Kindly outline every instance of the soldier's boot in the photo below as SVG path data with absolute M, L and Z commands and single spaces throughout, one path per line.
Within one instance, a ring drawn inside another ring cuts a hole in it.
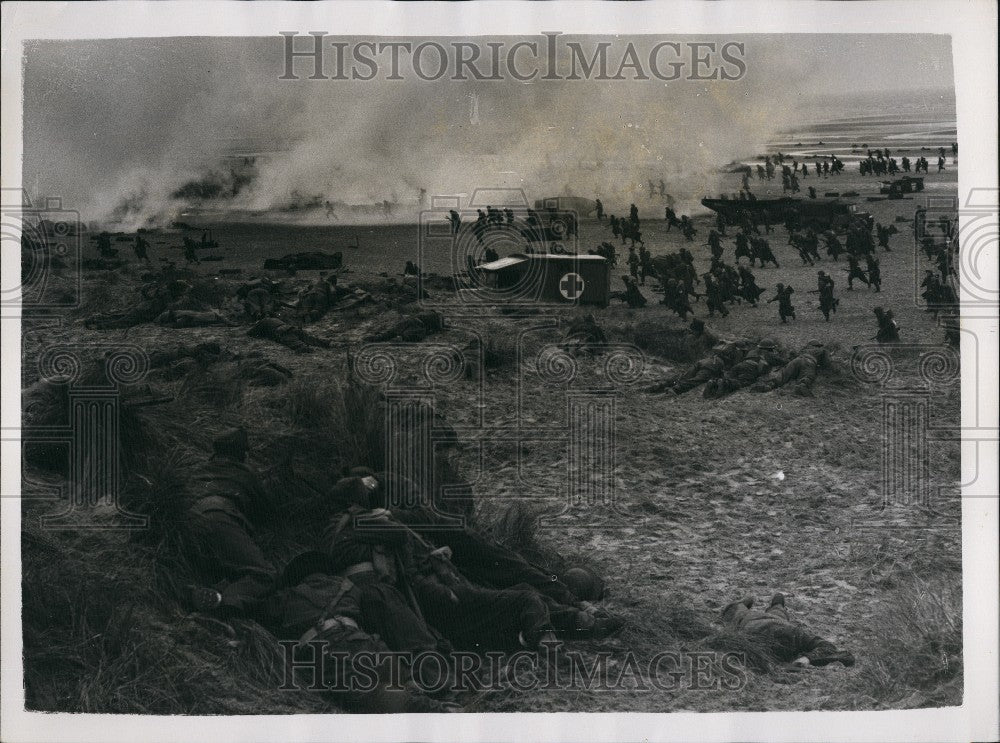
M 838 662 L 847 667 L 852 667 L 855 663 L 855 659 L 852 653 L 836 649 L 831 643 L 825 641 L 818 644 L 816 648 L 805 654 L 804 658 L 808 659 L 810 665 L 821 667 L 833 663 Z

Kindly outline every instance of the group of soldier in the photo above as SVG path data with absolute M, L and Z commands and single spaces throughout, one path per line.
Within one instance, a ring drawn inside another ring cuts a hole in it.
M 810 172 L 807 162 L 800 163 L 794 158 L 790 166 L 785 163 L 787 156 L 781 153 L 774 155 L 766 155 L 762 164 L 758 163 L 755 167 L 755 172 L 749 165 L 743 169 L 742 180 L 742 189 L 749 191 L 749 180 L 754 172 L 760 181 L 770 181 L 776 177 L 777 167 L 781 167 L 783 186 L 787 184 L 786 190 L 790 190 L 793 179 L 796 184 L 799 174 L 804 178 L 809 176 Z M 844 162 L 834 155 L 830 155 L 818 160 L 813 165 L 813 177 L 826 177 L 843 172 Z
M 97 244 L 98 252 L 101 258 L 107 260 L 113 260 L 118 258 L 118 250 L 112 247 L 111 236 L 108 232 L 101 232 L 97 237 Z M 137 260 L 149 263 L 150 259 L 148 253 L 149 243 L 144 236 L 144 232 L 141 230 L 136 233 L 132 246 L 133 252 Z
M 654 257 L 644 245 L 628 250 L 629 274 L 622 277 L 626 288 L 619 296 L 632 308 L 644 307 L 648 302 L 640 290 L 650 276 L 657 278 L 662 294 L 661 302 L 683 319 L 695 313 L 691 305 L 704 297 L 708 316 L 729 314 L 729 306 L 745 302 L 755 307 L 764 291 L 757 283 L 752 267 L 780 266 L 768 240 L 760 234 L 762 224 L 766 232 L 771 232 L 770 220 L 753 220 L 751 209 L 735 211 L 736 230 L 733 234 L 735 266 L 725 263 L 724 239 L 728 221 L 719 214 L 714 228 L 709 231 L 707 242 L 711 258 L 710 269 L 699 276 L 691 251 L 683 248 L 676 252 Z M 837 262 L 842 255 L 846 257 L 846 289 L 851 292 L 859 282 L 876 293 L 882 290 L 881 262 L 876 251 L 892 252 L 889 241 L 898 231 L 895 226 L 855 219 L 848 225 L 845 234 L 839 235 L 831 229 L 818 234 L 811 228 L 802 229 L 791 217 L 786 224 L 789 244 L 795 248 L 803 264 L 812 266 L 823 259 L 820 250 L 821 240 L 827 257 Z M 953 288 L 957 246 L 954 225 L 948 217 L 940 217 L 930 226 L 924 209 L 917 211 L 914 228 L 928 259 L 937 263 L 937 273 L 928 270 L 921 285 L 928 312 L 934 312 L 944 327 L 947 342 L 958 344 L 957 296 Z M 840 304 L 834 278 L 828 271 L 818 270 L 816 288 L 807 293 L 818 295 L 818 308 L 827 323 L 832 320 Z M 872 308 L 878 329 L 873 339 L 883 344 L 900 341 L 900 328 L 890 308 Z M 792 286 L 779 282 L 767 304 L 776 303 L 780 322 L 785 324 L 796 319 Z M 668 226 L 692 225 L 688 217 L 678 218 L 672 207 L 666 207 Z M 604 243 L 598 253 L 615 255 L 611 243 Z M 873 158 L 888 161 L 888 150 L 873 154 Z M 748 258 L 750 269 L 739 261 Z
M 895 158 L 888 155 L 889 150 L 876 150 L 874 156 L 870 150 L 868 156 L 859 162 L 859 170 L 861 175 L 894 175 L 900 172 L 909 173 L 912 166 L 912 172 L 918 173 L 923 172 L 928 174 L 929 162 L 925 157 L 920 156 L 913 161 L 905 155 L 898 164 Z M 938 172 L 945 170 L 945 158 L 943 154 L 938 157 Z
M 183 254 L 186 264 L 200 264 L 201 261 L 197 253 L 197 249 L 203 249 L 217 247 L 218 243 L 211 239 L 211 233 L 205 230 L 201 236 L 200 242 L 187 235 L 183 236 Z M 149 255 L 150 242 L 145 238 L 146 231 L 141 229 L 136 232 L 131 247 L 136 260 L 147 263 L 151 262 Z M 101 258 L 107 260 L 113 260 L 118 258 L 118 250 L 112 247 L 111 236 L 108 232 L 101 232 L 96 237 L 98 253 Z M 127 238 L 119 237 L 119 241 Z
M 693 255 L 686 250 L 653 259 L 643 245 L 638 253 L 630 250 L 629 263 L 631 277 L 644 286 L 647 275 L 654 274 L 659 278 L 664 297 L 663 304 L 671 308 L 683 319 L 692 311 L 688 298 L 699 299 L 704 295 L 709 316 L 729 314 L 726 305 L 745 301 L 754 307 L 763 290 L 757 286 L 754 274 L 739 262 L 745 256 L 751 265 L 780 267 L 768 240 L 758 235 L 758 224 L 747 222 L 734 234 L 736 267 L 725 263 L 722 233 L 716 229 L 710 229 L 707 243 L 711 256 L 710 270 L 701 276 L 705 281 L 704 294 L 698 293 L 694 286 L 701 283 L 693 266 Z M 832 229 L 824 233 L 827 255 L 836 261 L 841 254 L 847 253 L 848 290 L 853 290 L 855 279 L 878 292 L 882 289 L 880 262 L 875 253 L 875 241 L 866 225 L 855 223 L 848 230 L 845 247 Z M 821 260 L 818 235 L 810 228 L 803 233 L 796 232 L 789 224 L 789 243 L 796 248 L 804 265 L 812 265 Z M 834 297 L 835 281 L 822 269 L 818 274 L 818 288 L 813 293 L 819 294 L 819 308 L 827 322 L 840 301 Z M 794 288 L 778 283 L 775 296 L 767 302 L 778 302 L 778 313 L 782 324 L 796 317 L 791 298 Z M 877 227 L 880 247 L 890 252 L 889 236 L 897 231 L 892 227 L 883 227 L 880 223 Z M 725 221 L 720 218 L 718 226 L 725 231 Z
M 704 385 L 703 396 L 708 399 L 720 398 L 747 387 L 753 392 L 767 392 L 789 385 L 795 394 L 808 396 L 820 370 L 833 367 L 830 355 L 824 344 L 817 340 L 811 340 L 796 353 L 790 354 L 784 351 L 774 338 L 765 338 L 755 343 L 747 339 L 720 342 L 713 346 L 709 355 L 697 361 L 681 374 L 645 388 L 645 392 L 674 395 L 680 395 Z
M 248 463 L 249 441 L 245 428 L 224 431 L 212 441 L 212 455 L 193 469 L 183 494 L 184 516 L 178 524 L 195 581 L 185 587 L 183 599 L 188 609 L 235 634 L 234 619 L 254 620 L 291 651 L 287 665 L 310 668 L 309 688 L 325 691 L 348 712 L 458 712 L 455 653 L 490 654 L 548 651 L 564 642 L 599 640 L 621 631 L 625 621 L 602 607 L 606 582 L 591 570 L 577 565 L 556 573 L 539 566 L 433 502 L 410 479 L 361 467 L 350 469 L 330 487 L 316 495 L 309 511 L 313 544 L 288 560 L 279 560 L 261 545 L 270 544 L 263 533 L 283 506 L 277 498 L 288 462 L 262 473 Z M 726 343 L 669 389 L 677 395 L 707 381 L 706 395 L 722 395 L 758 380 L 762 389 L 794 382 L 805 390 L 826 356 L 821 346 L 809 345 L 791 361 L 767 338 L 755 347 Z M 790 619 L 780 593 L 765 612 L 753 612 L 752 597 L 730 603 L 719 619 L 729 631 L 753 638 L 778 660 L 801 665 L 854 664 L 854 657 Z M 429 653 L 443 662 L 419 663 Z
M 244 428 L 225 431 L 213 441 L 213 455 L 190 475 L 181 530 L 198 581 L 187 586 L 184 598 L 190 609 L 224 624 L 237 617 L 255 620 L 281 640 L 294 644 L 292 662 L 324 668 L 323 679 L 342 707 L 359 712 L 456 712 L 452 668 L 434 664 L 435 679 L 414 677 L 426 668 L 412 662 L 421 653 L 434 652 L 447 659 L 454 650 L 478 653 L 536 650 L 545 643 L 603 638 L 620 630 L 624 622 L 597 604 L 604 596 L 604 581 L 587 568 L 572 567 L 554 575 L 431 503 L 410 479 L 354 468 L 316 499 L 310 520 L 318 524 L 313 547 L 280 564 L 261 547 L 261 532 L 281 507 L 273 494 L 281 489 L 279 472 L 261 473 L 247 463 L 248 437 Z M 354 661 L 362 652 L 373 658 L 366 685 L 354 684 L 363 671 Z M 394 673 L 388 665 L 394 656 L 403 660 Z
M 613 214 L 609 215 L 609 224 L 613 237 L 619 238 L 624 246 L 626 240 L 630 240 L 630 248 L 634 249 L 636 243 L 644 245 L 640 228 L 640 220 L 638 212 L 638 208 L 633 202 L 630 206 L 628 218 L 620 218 Z
M 956 267 L 959 247 L 958 232 L 955 222 L 946 215 L 940 215 L 936 221 L 929 221 L 926 208 L 920 207 L 916 213 L 914 223 L 914 240 L 929 261 L 934 263 L 937 270 L 926 269 L 920 286 L 921 296 L 925 303 L 925 311 L 933 314 L 944 328 L 946 342 L 954 346 L 959 346 L 959 298 L 954 286 L 957 282 Z

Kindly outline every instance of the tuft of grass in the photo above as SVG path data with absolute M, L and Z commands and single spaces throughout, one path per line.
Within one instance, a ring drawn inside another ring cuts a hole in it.
M 864 662 L 862 675 L 873 697 L 882 703 L 891 704 L 905 698 L 923 699 L 928 704 L 961 704 L 962 658 L 962 592 L 959 578 L 938 577 L 934 579 L 925 579 L 913 574 L 909 580 L 891 593 L 883 609 L 884 620 L 875 627 L 875 643 L 871 657 Z
M 226 369 L 223 364 L 214 366 L 194 368 L 184 379 L 178 393 L 178 397 L 187 402 L 198 406 L 211 405 L 218 409 L 232 408 L 241 401 L 246 384 L 233 370 Z
M 492 370 L 507 368 L 516 365 L 518 358 L 517 337 L 509 328 L 496 324 L 490 324 L 486 328 L 482 338 L 482 359 L 485 369 Z
M 641 321 L 630 329 L 630 341 L 646 353 L 676 362 L 692 362 L 702 357 L 706 349 L 705 337 L 697 337 L 690 333 L 685 326 L 671 326 L 663 322 Z

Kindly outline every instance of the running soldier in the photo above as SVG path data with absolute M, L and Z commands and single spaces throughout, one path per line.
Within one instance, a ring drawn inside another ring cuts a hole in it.
M 876 293 L 881 291 L 880 261 L 872 254 L 866 254 L 867 273 L 870 286 L 874 287 Z
M 839 300 L 834 297 L 834 282 L 832 278 L 823 271 L 821 269 L 818 273 L 818 288 L 811 293 L 819 293 L 819 307 L 825 318 L 825 321 L 830 322 L 830 311 L 836 313 L 837 306 L 839 305 Z
M 633 245 L 629 247 L 628 252 L 627 263 L 631 277 L 637 280 L 639 272 L 639 258 Z
M 782 323 L 786 325 L 788 316 L 795 320 L 795 311 L 791 301 L 791 296 L 794 290 L 791 286 L 786 287 L 781 283 L 776 284 L 776 295 L 772 299 L 768 300 L 768 304 L 778 300 L 779 304 L 778 312 Z
M 877 318 L 878 328 L 876 335 L 873 339 L 880 343 L 891 343 L 900 341 L 899 326 L 895 320 L 891 310 L 885 310 L 881 307 L 877 307 L 872 310 Z
M 747 267 L 739 266 L 738 270 L 740 279 L 739 295 L 756 308 L 759 297 L 764 291 L 756 283 L 754 274 Z
M 824 238 L 826 245 L 826 253 L 836 262 L 845 251 L 836 234 L 831 230 L 824 233 Z
M 713 258 L 721 259 L 723 255 L 723 248 L 721 242 L 721 236 L 715 229 L 711 229 L 708 236 L 708 243 Z
M 761 238 L 752 241 L 752 245 L 754 252 L 760 263 L 760 267 L 764 269 L 765 263 L 769 262 L 774 264 L 775 268 L 780 268 L 777 260 L 769 244 L 768 240 Z
M 861 281 L 870 288 L 871 284 L 868 277 L 860 267 L 857 255 L 853 254 L 849 254 L 847 258 L 849 265 L 849 269 L 844 269 L 848 274 L 848 290 L 853 290 L 853 280 L 857 279 Z
M 705 282 L 705 292 L 709 316 L 713 316 L 717 310 L 723 317 L 727 317 L 729 313 L 725 305 L 725 296 L 714 274 L 710 272 L 703 274 Z

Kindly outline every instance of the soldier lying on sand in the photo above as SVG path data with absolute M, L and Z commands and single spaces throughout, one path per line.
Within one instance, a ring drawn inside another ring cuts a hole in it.
M 811 395 L 811 389 L 820 368 L 829 368 L 831 364 L 829 353 L 822 342 L 812 339 L 789 363 L 773 372 L 767 377 L 751 387 L 752 392 L 768 392 L 794 382 L 793 392 L 800 395 Z
M 286 577 L 282 588 L 271 601 L 265 622 L 279 639 L 299 641 L 294 650 L 295 662 L 311 665 L 319 655 L 322 680 L 334 700 L 352 712 L 387 713 L 453 712 L 459 709 L 456 705 L 428 698 L 411 680 L 408 667 L 401 665 L 401 678 L 394 679 L 389 660 L 391 652 L 419 653 L 441 648 L 438 638 L 412 610 L 398 592 L 383 583 L 358 575 L 347 578 L 323 567 L 286 571 L 306 574 Z M 353 663 L 359 652 L 378 662 L 360 671 Z M 423 680 L 424 688 L 437 688 L 437 681 Z
M 259 474 L 245 462 L 248 445 L 246 430 L 241 428 L 228 431 L 213 441 L 213 454 L 193 479 L 192 501 L 186 516 L 186 532 L 192 560 L 205 579 L 216 583 L 213 588 L 188 586 L 189 601 L 193 608 L 226 616 L 252 613 L 259 609 L 260 602 L 273 590 L 276 570 L 255 541 L 253 522 L 268 510 L 268 496 Z
M 348 494 L 356 503 L 331 520 L 320 546 L 342 570 L 376 573 L 382 581 L 409 589 L 426 619 L 458 648 L 482 650 L 512 650 L 537 647 L 542 640 L 600 638 L 620 629 L 623 623 L 594 607 L 581 607 L 565 585 L 550 589 L 551 575 L 536 581 L 546 592 L 526 582 L 515 583 L 510 580 L 542 573 L 522 560 L 510 558 L 503 549 L 470 531 L 449 535 L 447 530 L 437 533 L 440 538 L 453 540 L 462 554 L 460 560 L 483 567 L 483 556 L 469 556 L 479 545 L 487 548 L 494 557 L 503 557 L 489 572 L 496 582 L 510 585 L 491 588 L 472 581 L 452 562 L 453 550 L 449 545 L 432 542 L 408 527 L 391 512 L 377 505 L 385 495 L 377 478 L 369 476 L 353 482 L 341 481 L 335 489 L 338 499 Z M 573 603 L 563 603 L 552 595 Z
M 330 342 L 312 335 L 276 317 L 268 317 L 259 321 L 247 331 L 247 336 L 255 338 L 264 338 L 278 342 L 298 353 L 307 353 L 312 352 L 312 347 L 330 348 Z
M 754 601 L 751 596 L 729 604 L 722 612 L 721 621 L 728 631 L 739 634 L 745 634 L 763 643 L 778 660 L 802 666 L 824 666 L 837 661 L 845 666 L 853 666 L 856 661 L 850 652 L 838 650 L 831 642 L 813 634 L 799 624 L 790 621 L 783 595 L 779 593 L 773 597 L 766 611 L 753 610 Z
M 366 342 L 383 342 L 400 339 L 406 342 L 420 342 L 430 335 L 442 329 L 444 324 L 442 316 L 438 313 L 433 311 L 423 311 L 404 319 L 383 331 L 374 333 L 365 338 Z

